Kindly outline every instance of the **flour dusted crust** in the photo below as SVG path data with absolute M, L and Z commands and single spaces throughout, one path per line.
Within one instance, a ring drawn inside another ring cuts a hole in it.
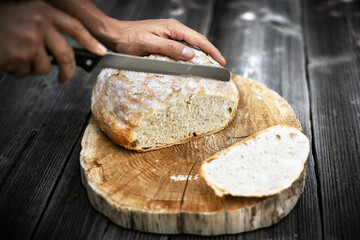
M 141 151 L 151 150 L 164 147 L 183 142 L 202 135 L 191 136 L 180 141 L 176 142 L 163 143 L 159 145 L 139 149 L 134 145 L 134 141 L 137 137 L 134 131 L 142 125 L 150 115 L 174 104 L 183 96 L 202 95 L 214 96 L 229 99 L 233 102 L 232 112 L 228 122 L 220 128 L 214 129 L 210 126 L 208 133 L 216 132 L 220 130 L 230 123 L 235 114 L 239 98 L 239 93 L 233 81 L 225 82 L 203 79 L 192 77 L 176 76 L 119 70 L 109 69 L 103 69 L 99 75 L 95 86 L 93 92 L 91 105 L 94 118 L 98 123 L 100 127 L 115 143 L 130 149 Z M 187 63 L 195 64 L 220 65 L 210 57 L 200 50 L 195 50 L 195 57 Z M 167 57 L 159 55 L 150 55 L 148 58 L 170 61 L 176 61 Z

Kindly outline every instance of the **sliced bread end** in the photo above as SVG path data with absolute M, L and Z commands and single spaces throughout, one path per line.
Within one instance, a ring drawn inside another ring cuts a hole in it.
M 216 154 L 204 161 L 201 167 L 201 175 L 209 186 L 212 187 L 216 195 L 221 196 L 226 195 L 250 197 L 262 197 L 276 194 L 290 187 L 301 175 L 306 163 L 310 149 L 309 140 L 302 132 L 295 128 L 284 125 L 276 125 L 255 134 Z

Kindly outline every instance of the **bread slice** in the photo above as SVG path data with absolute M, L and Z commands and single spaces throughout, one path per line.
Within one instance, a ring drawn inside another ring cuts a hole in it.
M 309 140 L 302 132 L 295 128 L 284 125 L 276 125 L 253 135 L 218 153 L 203 162 L 201 168 L 201 175 L 209 186 L 215 191 L 216 195 L 221 196 L 226 195 L 252 197 L 262 197 L 276 194 L 290 187 L 295 180 L 299 177 L 304 169 L 310 150 Z
M 117 144 L 129 149 L 139 151 L 145 151 L 162 148 L 187 141 L 204 135 L 219 131 L 227 126 L 235 115 L 239 99 L 239 93 L 233 81 L 225 82 L 197 78 L 135 72 L 112 69 L 104 69 L 99 75 L 93 91 L 91 107 L 93 115 L 102 130 Z M 220 65 L 202 51 L 194 49 L 195 57 L 189 62 L 195 64 Z M 175 60 L 159 55 L 152 55 L 148 58 L 171 61 Z

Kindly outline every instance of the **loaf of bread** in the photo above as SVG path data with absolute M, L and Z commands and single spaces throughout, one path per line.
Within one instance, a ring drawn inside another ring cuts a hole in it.
M 93 91 L 91 105 L 93 116 L 102 130 L 117 144 L 129 149 L 139 151 L 145 151 L 162 148 L 187 141 L 204 135 L 219 131 L 227 126 L 235 115 L 239 99 L 239 93 L 233 81 L 224 82 L 194 77 L 175 76 L 145 73 L 111 69 L 103 69 L 99 75 Z M 195 49 L 195 56 L 189 63 L 196 64 L 219 65 L 212 58 L 201 51 Z M 171 61 L 176 61 L 160 55 L 150 55 L 149 58 Z
M 214 190 L 216 195 L 221 196 L 225 195 L 252 197 L 262 197 L 276 194 L 288 188 L 300 177 L 305 165 L 310 151 L 309 140 L 302 132 L 295 128 L 284 125 L 277 125 L 255 134 L 232 146 L 216 154 L 204 161 L 201 167 L 201 175 L 209 186 Z

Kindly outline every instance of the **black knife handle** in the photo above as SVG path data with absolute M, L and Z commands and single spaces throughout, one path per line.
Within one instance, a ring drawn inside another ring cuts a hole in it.
M 84 69 L 85 71 L 89 72 L 94 69 L 97 64 L 101 60 L 102 56 L 97 55 L 90 52 L 86 50 L 87 49 L 73 47 L 74 55 L 76 63 L 76 65 Z M 56 58 L 48 51 L 48 52 L 50 59 L 52 65 L 58 65 L 57 62 Z

